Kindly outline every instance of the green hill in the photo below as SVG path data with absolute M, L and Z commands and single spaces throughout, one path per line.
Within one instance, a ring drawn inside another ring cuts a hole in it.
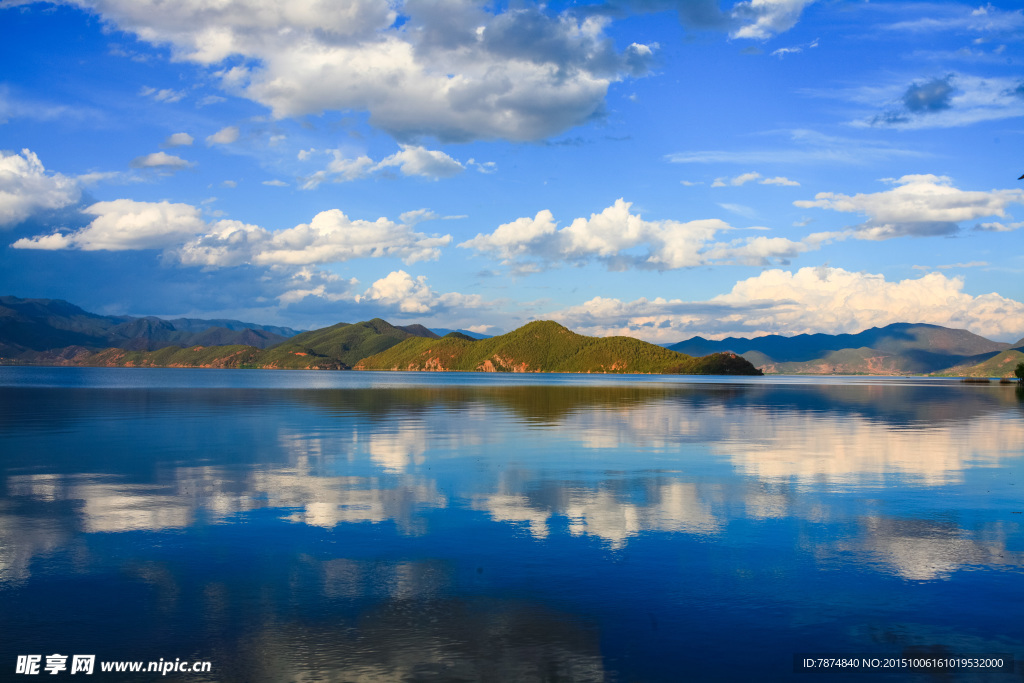
M 356 365 L 354 369 L 373 370 L 416 370 L 439 371 L 649 373 L 684 374 L 732 374 L 755 375 L 762 374 L 747 361 L 732 354 L 714 354 L 698 359 L 629 337 L 596 338 L 579 335 L 552 321 L 536 321 L 507 334 L 487 339 L 471 340 L 462 335 L 449 335 L 441 339 L 409 339 L 379 354 L 365 358 Z
M 207 347 L 197 346 L 189 348 L 167 347 L 154 351 L 135 351 L 111 348 L 86 356 L 79 357 L 74 364 L 78 365 L 108 367 L 188 367 L 233 368 L 253 367 L 254 360 L 261 351 L 254 347 L 241 345 Z
M 397 327 L 379 319 L 354 324 L 342 323 L 329 327 L 300 334 L 264 351 L 250 345 L 197 345 L 186 348 L 170 346 L 153 351 L 108 348 L 97 352 L 84 346 L 67 347 L 49 352 L 36 352 L 31 361 L 45 364 L 117 367 L 187 367 L 309 369 L 340 370 L 348 369 L 364 357 L 378 353 L 404 340 L 416 338 L 416 334 L 437 336 L 421 325 Z
M 938 374 L 946 376 L 1013 378 L 1015 369 L 1018 363 L 1024 361 L 1024 346 L 1004 351 L 981 362 L 972 364 L 964 364 L 952 367 Z
M 419 325 L 396 327 L 379 318 L 354 324 L 344 323 L 303 333 L 260 353 L 254 362 L 261 367 L 287 368 L 308 367 L 310 362 L 337 363 L 342 370 L 349 368 L 364 358 L 381 352 L 405 340 L 415 338 L 438 338 L 432 332 Z

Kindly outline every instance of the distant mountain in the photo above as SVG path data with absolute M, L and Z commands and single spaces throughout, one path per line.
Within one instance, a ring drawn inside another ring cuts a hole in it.
M 506 334 L 486 339 L 476 340 L 459 333 L 452 333 L 439 340 L 423 339 L 409 339 L 379 354 L 365 358 L 356 365 L 354 369 L 452 371 L 527 372 L 581 372 L 760 375 L 748 361 L 732 354 L 716 354 L 703 358 L 695 358 L 629 337 L 594 338 L 576 334 L 553 321 L 536 321 Z
M 112 367 L 194 367 L 346 370 L 365 356 L 372 355 L 410 338 L 417 338 L 416 332 L 437 340 L 436 335 L 420 325 L 397 327 L 379 319 L 354 324 L 342 323 L 326 328 L 303 333 L 267 349 L 243 345 L 196 345 L 185 348 L 172 346 L 152 351 L 111 348 L 95 352 L 80 346 L 72 346 L 38 355 L 35 361 L 48 364 Z
M 290 328 L 260 325 L 231 320 L 205 320 L 184 318 L 169 320 L 154 317 L 104 316 L 88 312 L 66 301 L 45 299 L 25 299 L 4 295 L 0 300 L 0 356 L 30 360 L 38 356 L 40 352 L 48 352 L 72 346 L 95 350 L 110 348 L 133 350 L 153 350 L 170 346 L 218 345 L 241 344 L 262 348 L 273 346 L 298 333 Z
M 495 335 L 488 335 L 474 332 L 462 329 L 453 330 L 448 328 L 431 328 L 432 331 L 440 337 L 444 337 L 453 332 L 457 332 L 473 339 L 488 339 L 493 337 Z
M 1008 349 L 1013 345 L 993 341 L 967 331 L 926 324 L 895 323 L 881 328 L 872 328 L 857 334 L 805 334 L 789 337 L 774 335 L 752 338 L 728 338 L 717 341 L 696 337 L 672 345 L 667 348 L 693 355 L 724 351 L 740 354 L 768 373 L 821 374 L 923 374 L 941 372 L 971 359 L 976 363 Z

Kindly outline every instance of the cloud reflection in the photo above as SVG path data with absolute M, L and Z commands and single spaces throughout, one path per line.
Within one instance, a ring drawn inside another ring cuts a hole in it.
M 942 578 L 967 565 L 1019 565 L 1020 560 L 990 528 L 920 528 L 834 497 L 838 492 L 896 496 L 901 487 L 963 486 L 970 469 L 1003 467 L 1024 453 L 1024 426 L 1018 405 L 1004 402 L 1002 392 L 969 392 L 950 386 L 934 388 L 805 386 L 792 389 L 737 385 L 655 386 L 645 387 L 465 387 L 405 390 L 290 392 L 289 420 L 273 422 L 281 399 L 246 405 L 259 427 L 258 453 L 246 450 L 243 430 L 241 445 L 204 450 L 202 439 L 182 442 L 169 461 L 149 463 L 142 474 L 126 466 L 75 472 L 89 457 L 64 463 L 65 472 L 25 474 L 25 464 L 7 470 L 5 498 L 0 498 L 0 577 L 12 582 L 28 576 L 31 558 L 53 552 L 79 533 L 179 530 L 206 523 L 231 523 L 246 513 L 269 508 L 287 522 L 330 530 L 348 524 L 392 524 L 403 535 L 427 534 L 427 511 L 471 509 L 492 522 L 516 526 L 540 542 L 560 536 L 593 537 L 615 550 L 645 533 L 673 533 L 720 538 L 734 521 L 798 520 L 822 526 L 857 521 L 860 531 L 844 543 L 885 570 L 909 579 Z M 827 538 L 808 547 L 823 556 L 843 550 Z M 197 413 L 206 399 L 221 407 L 216 394 L 197 393 Z M 145 407 L 149 415 L 159 415 L 158 395 Z M 96 399 L 88 404 L 91 416 L 103 412 Z M 118 394 L 118 415 L 126 415 L 125 399 Z M 132 421 L 123 420 L 118 429 L 137 428 Z

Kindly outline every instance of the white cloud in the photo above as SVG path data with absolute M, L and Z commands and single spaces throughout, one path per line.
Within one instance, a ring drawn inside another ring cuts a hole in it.
M 237 126 L 228 126 L 207 137 L 205 141 L 208 147 L 219 144 L 230 144 L 238 140 L 240 131 Z
M 411 226 L 424 221 L 435 220 L 441 217 L 431 210 L 423 208 L 401 213 L 400 217 L 400 221 L 405 224 Z
M 130 164 L 132 168 L 147 169 L 178 170 L 192 166 L 191 163 L 179 157 L 162 152 L 156 152 L 136 158 Z
M 262 181 L 263 185 L 275 187 L 285 187 L 289 186 L 287 183 L 278 179 L 274 179 L 272 180 Z
M 480 295 L 466 295 L 455 292 L 437 294 L 427 285 L 425 276 L 412 277 L 404 271 L 400 270 L 391 273 L 375 282 L 362 294 L 355 297 L 356 303 L 373 303 L 389 307 L 401 313 L 412 314 L 436 314 L 441 309 L 448 310 L 453 309 L 476 308 L 486 304 Z
M 806 267 L 794 272 L 772 269 L 737 283 L 730 292 L 703 302 L 643 298 L 629 302 L 599 297 L 577 306 L 547 314 L 581 333 L 600 335 L 624 334 L 662 342 L 678 341 L 698 334 L 706 337 L 757 336 L 768 334 L 852 333 L 897 322 L 927 323 L 968 330 L 987 337 L 1014 340 L 1024 336 L 1024 303 L 992 293 L 975 296 L 963 293 L 964 279 L 932 272 L 916 279 L 889 282 L 881 274 L 857 273 L 829 267 Z
M 421 146 L 401 145 L 401 151 L 391 155 L 380 162 L 376 168 L 398 167 L 404 175 L 426 177 L 436 179 L 455 176 L 461 173 L 466 169 L 463 165 L 443 152 L 434 150 L 428 150 Z
M 426 135 L 449 141 L 499 138 L 522 141 L 543 139 L 599 116 L 610 83 L 646 73 L 655 46 L 632 44 L 620 52 L 604 31 L 609 19 L 597 16 L 580 17 L 569 11 L 553 16 L 543 7 L 519 7 L 492 14 L 478 3 L 462 0 L 435 3 L 412 0 L 397 4 L 383 0 L 307 1 L 268 4 L 251 0 L 197 0 L 169 3 L 158 0 L 67 0 L 100 14 L 105 21 L 154 45 L 170 45 L 175 59 L 220 66 L 230 57 L 238 57 L 217 72 L 224 90 L 268 106 L 276 117 L 296 117 L 328 111 L 369 111 L 371 124 L 406 142 Z M 763 32 L 778 24 L 783 3 L 754 0 L 743 14 Z M 398 9 L 406 22 L 396 27 Z
M 164 141 L 163 146 L 168 148 L 183 146 L 191 146 L 195 139 L 187 133 L 179 132 L 171 135 Z
M 730 212 L 751 220 L 757 219 L 757 211 L 751 207 L 734 203 L 718 203 L 718 206 Z
M 188 94 L 184 91 L 178 91 L 170 89 L 158 89 L 145 86 L 140 89 L 140 96 L 148 97 L 158 102 L 175 103 L 183 99 Z
M 307 266 L 287 273 L 282 285 L 284 291 L 275 297 L 281 305 L 285 306 L 303 301 L 309 296 L 331 302 L 352 300 L 351 290 L 359 283 L 355 278 L 346 279 L 333 273 Z M 280 267 L 271 267 L 272 273 L 280 275 L 282 270 L 288 270 Z
M 93 204 L 83 212 L 97 216 L 89 225 L 75 232 L 62 231 L 19 240 L 11 246 L 24 249 L 136 250 L 141 249 L 163 249 L 168 257 L 182 265 L 215 268 L 243 265 L 299 267 L 362 258 L 393 257 L 408 263 L 439 258 L 441 248 L 451 242 L 451 235 L 431 236 L 413 231 L 410 226 L 381 218 L 375 221 L 353 220 L 337 209 L 320 212 L 307 224 L 301 224 L 289 229 L 274 231 L 235 220 L 203 221 L 200 208 L 185 204 L 142 202 L 121 199 Z
M 748 182 L 755 180 L 762 176 L 756 172 L 748 172 L 730 179 L 722 177 L 716 178 L 710 187 L 726 187 L 727 185 L 736 186 L 741 186 Z
M 20 154 L 6 154 L 0 151 L 0 227 L 16 224 L 43 210 L 59 209 L 76 203 L 81 196 L 80 188 L 74 179 L 57 173 L 48 173 L 36 154 L 24 148 Z
M 323 181 L 344 182 L 351 181 L 366 177 L 376 166 L 375 162 L 367 156 L 363 155 L 356 158 L 346 158 L 340 150 L 331 150 L 334 157 L 325 170 L 318 171 L 305 179 L 302 189 L 316 189 Z M 302 150 L 298 153 L 300 160 L 307 160 L 314 150 Z
M 420 177 L 436 180 L 462 174 L 468 165 L 483 173 L 493 173 L 497 166 L 492 162 L 479 163 L 470 158 L 465 164 L 438 150 L 430 150 L 420 146 L 402 144 L 399 151 L 377 162 L 367 156 L 349 157 L 340 149 L 328 150 L 334 157 L 325 169 L 317 172 L 306 178 L 303 185 L 303 189 L 314 189 L 325 181 L 346 182 L 364 178 L 376 173 L 397 167 L 403 175 Z M 300 160 L 308 159 L 315 150 L 303 150 L 299 152 Z
M 953 187 L 951 178 L 926 174 L 921 175 L 908 175 L 889 181 L 896 185 L 894 189 L 878 193 L 850 195 L 827 192 L 817 193 L 814 200 L 796 200 L 793 205 L 803 208 L 824 208 L 844 212 L 860 213 L 869 217 L 867 222 L 854 228 L 858 238 L 876 240 L 908 235 L 915 236 L 946 235 L 957 232 L 960 222 L 990 216 L 1006 216 L 1006 207 L 1013 203 L 1024 203 L 1024 190 L 963 191 Z
M 969 262 L 964 262 L 931 266 L 917 265 L 913 265 L 912 268 L 916 270 L 934 270 L 957 269 L 989 266 L 990 264 L 985 261 L 973 261 Z
M 208 231 L 183 245 L 176 253 L 182 264 L 209 267 L 224 267 L 244 264 L 259 265 L 285 265 L 298 266 L 346 261 L 357 258 L 395 257 L 408 263 L 439 258 L 441 248 L 451 242 L 451 235 L 430 236 L 412 231 L 410 226 L 380 218 L 376 221 L 352 220 L 338 209 L 319 212 L 308 224 L 301 224 L 289 229 L 274 231 L 232 220 L 223 220 L 210 225 Z
M 1024 222 L 1017 222 L 1006 224 L 997 221 L 995 222 L 989 222 L 976 225 L 974 229 L 979 231 L 1002 232 L 1008 232 L 1019 229 L 1024 226 Z
M 804 8 L 815 0 L 748 0 L 736 4 L 732 11 L 733 16 L 741 20 L 745 24 L 732 32 L 731 37 L 738 38 L 765 39 L 792 28 L 798 21 Z
M 799 182 L 780 176 L 769 178 L 764 178 L 758 181 L 761 184 L 768 185 L 791 186 L 800 186 Z
M 226 101 L 226 98 L 220 96 L 214 95 L 206 95 L 199 101 L 197 106 L 202 107 L 211 105 Z
M 711 187 L 741 186 L 752 181 L 756 181 L 760 184 L 765 185 L 798 186 L 801 184 L 787 178 L 779 176 L 771 178 L 766 178 L 757 172 L 747 172 L 732 178 L 722 177 L 716 178 Z
M 631 203 L 620 199 L 599 214 L 591 214 L 590 218 L 578 218 L 565 228 L 559 228 L 550 210 L 539 211 L 533 218 L 524 217 L 500 226 L 492 234 L 481 234 L 457 245 L 498 259 L 520 272 L 535 272 L 543 267 L 559 263 L 603 262 L 610 270 L 622 270 L 630 267 L 661 270 L 675 269 L 717 263 L 739 263 L 763 266 L 775 260 L 785 260 L 839 237 L 839 233 L 820 234 L 799 242 L 781 238 L 743 238 L 729 242 L 714 242 L 717 233 L 734 229 L 719 218 L 687 221 L 647 221 L 631 212 Z
M 989 3 L 975 8 L 968 4 L 951 3 L 946 5 L 932 4 L 928 14 L 922 17 L 885 25 L 886 29 L 897 31 L 913 32 L 970 31 L 980 33 L 993 33 L 1018 31 L 1024 27 L 1024 11 L 1018 9 L 1008 11 L 995 8 Z
M 163 202 L 141 202 L 125 199 L 95 203 L 82 212 L 97 217 L 85 227 L 71 233 L 59 232 L 48 235 L 21 239 L 12 244 L 13 248 L 50 250 L 73 249 L 89 251 L 98 250 L 117 251 L 147 249 L 161 249 L 175 246 L 204 231 L 207 227 L 197 208 L 186 204 Z

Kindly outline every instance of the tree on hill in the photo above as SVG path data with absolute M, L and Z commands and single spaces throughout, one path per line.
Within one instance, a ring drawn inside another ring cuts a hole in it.
M 1018 379 L 1019 382 L 1024 382 L 1024 360 L 1018 363 L 1015 369 L 1015 375 Z

